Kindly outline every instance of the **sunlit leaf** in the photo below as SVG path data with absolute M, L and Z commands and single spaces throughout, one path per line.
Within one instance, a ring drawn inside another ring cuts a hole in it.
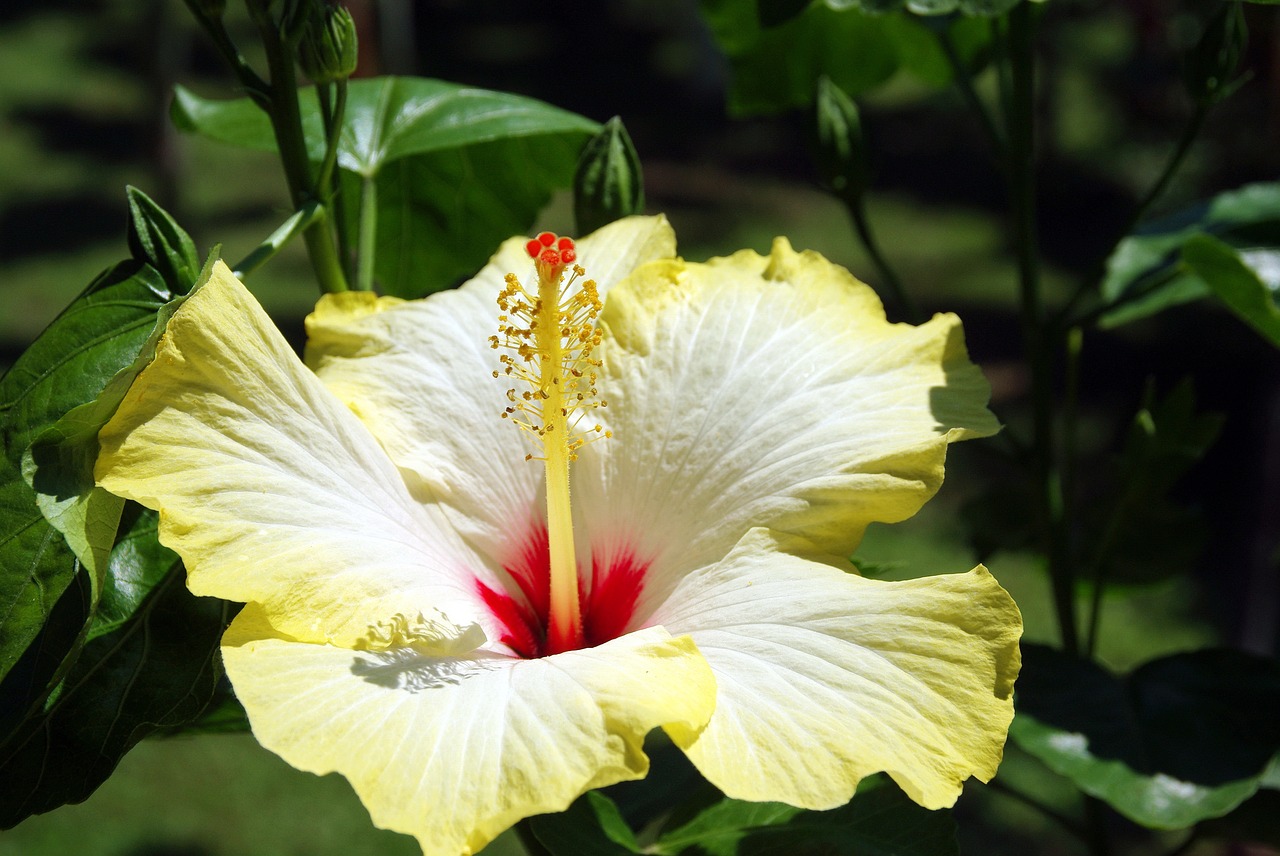
M 1095 663 L 1038 645 L 1023 644 L 1024 664 L 1016 694 L 1017 714 L 1009 735 L 1024 749 L 1088 794 L 1104 800 L 1129 819 L 1152 828 L 1177 829 L 1229 812 L 1257 791 L 1280 747 L 1280 722 L 1274 715 L 1280 707 L 1280 666 L 1275 661 L 1233 651 L 1209 649 L 1152 660 L 1125 677 L 1114 676 Z
M 1173 306 L 1209 297 L 1212 291 L 1206 281 L 1189 270 L 1183 263 L 1181 249 L 1191 238 L 1201 235 L 1212 235 L 1237 248 L 1251 249 L 1280 247 L 1280 183 L 1258 183 L 1225 193 L 1171 217 L 1145 225 L 1137 232 L 1121 241 L 1107 262 L 1107 271 L 1102 284 L 1102 298 L 1111 308 L 1101 318 L 1101 326 L 1114 327 L 1152 315 Z
M 362 178 L 373 182 L 377 201 L 377 244 L 375 276 L 384 293 L 415 298 L 447 286 L 480 267 L 501 240 L 528 229 L 554 189 L 570 186 L 580 148 L 600 127 L 592 121 L 532 99 L 421 78 L 385 77 L 350 82 L 345 127 L 339 143 L 338 162 L 344 172 L 348 217 L 356 218 Z M 178 87 L 172 112 L 178 126 L 225 143 L 273 151 L 274 141 L 266 115 L 247 98 L 212 102 Z M 310 87 L 301 98 L 309 154 L 318 162 L 324 151 L 318 103 Z
M 1189 239 L 1182 247 L 1182 261 L 1190 272 L 1206 284 L 1211 292 L 1238 316 L 1274 345 L 1280 346 L 1280 306 L 1277 302 L 1277 291 L 1264 282 L 1257 271 L 1247 263 L 1246 259 L 1254 259 L 1256 264 L 1271 264 L 1271 254 L 1256 252 L 1246 255 L 1220 240 L 1207 235 L 1198 235 Z

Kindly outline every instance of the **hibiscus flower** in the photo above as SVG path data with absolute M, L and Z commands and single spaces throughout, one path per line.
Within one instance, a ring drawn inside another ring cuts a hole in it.
M 883 770 L 924 807 L 952 805 L 966 778 L 994 776 L 1010 719 L 1021 622 L 1015 604 L 984 569 L 895 583 L 863 579 L 847 561 L 869 524 L 907 519 L 940 487 L 948 442 L 995 432 L 982 373 L 968 361 L 958 319 L 943 314 L 918 327 L 887 323 L 876 295 L 842 268 L 778 239 L 767 258 L 748 251 L 699 265 L 676 259 L 674 235 L 663 218 L 629 218 L 574 243 L 514 239 L 466 286 L 413 302 L 355 292 L 324 297 L 309 318 L 305 366 L 233 274 L 220 263 L 174 314 L 151 362 L 102 433 L 97 478 L 106 489 L 159 510 L 161 540 L 182 555 L 192 592 L 246 603 L 222 640 L 226 671 L 260 742 L 299 769 L 346 775 L 378 825 L 416 836 L 426 854 L 474 853 L 520 818 L 563 809 L 586 790 L 646 775 L 645 735 L 659 726 L 728 796 L 824 810 L 848 802 L 861 778 Z

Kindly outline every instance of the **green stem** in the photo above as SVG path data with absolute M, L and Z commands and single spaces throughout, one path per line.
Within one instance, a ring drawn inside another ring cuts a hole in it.
M 263 242 L 232 268 L 235 275 L 243 280 L 270 259 L 291 240 L 313 224 L 325 218 L 325 208 L 316 202 L 312 202 L 291 216 Z
M 1066 545 L 1067 525 L 1061 473 L 1058 466 L 1054 419 L 1053 360 L 1057 344 L 1044 320 L 1036 230 L 1034 155 L 1034 11 L 1029 3 L 1020 3 L 1009 13 L 1008 46 L 1010 81 L 1008 124 L 1008 153 L 1010 190 L 1021 299 L 1021 324 L 1025 348 L 1032 373 L 1033 401 L 1033 475 L 1039 496 L 1039 512 L 1060 635 L 1064 649 L 1073 654 L 1079 650 L 1074 597 L 1075 580 Z
M 1167 188 L 1176 173 L 1183 163 L 1192 145 L 1204 126 L 1210 105 L 1198 102 L 1191 117 L 1177 143 L 1174 151 L 1161 174 L 1155 183 L 1139 203 L 1124 233 L 1128 234 L 1141 222 L 1150 208 L 1159 198 Z
M 972 76 L 969 69 L 960 57 L 948 30 L 942 29 L 937 32 L 937 38 L 952 70 L 954 79 L 962 96 L 972 111 L 978 118 L 993 150 L 997 163 L 1003 165 L 1006 145 L 1004 137 L 989 111 L 975 89 Z
M 347 101 L 348 87 L 346 78 L 335 82 L 336 98 L 332 104 L 328 89 L 324 87 L 318 87 L 328 140 L 325 165 L 322 169 L 322 188 L 326 190 L 330 209 L 333 213 L 333 223 L 340 258 L 346 272 L 352 259 L 348 227 L 346 217 L 346 200 L 342 191 L 340 170 L 336 168 L 337 152 L 340 143 Z
M 296 211 L 314 201 L 323 199 L 311 170 L 302 123 L 294 67 L 294 52 L 283 40 L 277 26 L 260 0 L 251 0 L 247 5 L 264 43 L 270 72 L 271 102 L 269 113 L 292 202 Z M 346 291 L 348 287 L 332 238 L 325 221 L 317 221 L 305 230 L 303 235 L 320 288 L 327 293 Z
M 921 320 L 918 309 L 907 293 L 900 280 L 882 252 L 866 213 L 865 198 L 861 193 L 853 198 L 843 199 L 861 242 L 877 271 L 889 298 L 897 306 L 904 319 L 916 324 Z
M 224 27 L 221 18 L 209 16 L 201 12 L 193 0 L 185 0 L 186 4 L 193 15 L 211 38 L 215 47 L 234 72 L 249 96 L 265 110 L 270 110 L 269 101 L 270 86 L 251 67 L 237 48 Z
M 376 234 L 377 230 L 377 199 L 376 178 L 365 175 L 362 180 L 360 201 L 356 288 L 362 291 L 373 290 Z
M 1192 145 L 1205 125 L 1210 105 L 1197 103 L 1193 114 L 1184 128 L 1173 152 L 1156 181 L 1137 204 L 1133 213 L 1120 233 L 1117 243 L 1132 234 L 1142 222 L 1148 211 L 1164 192 L 1183 163 Z M 1100 269 L 1094 274 L 1083 280 L 1059 313 L 1059 318 L 1067 318 L 1086 295 L 1100 284 L 1105 274 L 1105 259 Z M 1091 320 L 1116 307 L 1119 303 L 1103 307 L 1087 316 Z

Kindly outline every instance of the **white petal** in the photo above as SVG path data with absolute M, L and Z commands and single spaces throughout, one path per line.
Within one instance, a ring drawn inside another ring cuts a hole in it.
M 429 607 L 444 610 L 460 621 L 489 620 L 478 598 L 472 574 L 485 571 L 480 560 L 459 540 L 439 513 L 414 501 L 376 440 L 301 363 L 261 308 L 224 265 L 217 263 L 210 281 L 196 290 L 171 319 L 153 361 L 136 380 L 113 419 L 101 431 L 97 477 L 105 489 L 160 511 L 160 539 L 183 557 L 193 593 L 264 604 L 283 631 L 306 639 L 350 641 L 363 636 L 373 621 Z
M 969 573 L 898 582 L 871 581 L 833 567 L 777 552 L 778 547 L 797 553 L 803 547 L 790 538 L 779 544 L 757 529 L 721 564 L 690 574 L 653 619 L 673 633 L 690 633 L 710 664 L 718 686 L 717 708 L 707 728 L 698 735 L 668 729 L 702 773 L 729 796 L 754 801 L 778 801 L 813 809 L 829 809 L 850 800 L 860 778 L 885 770 L 917 802 L 931 809 L 951 805 L 970 775 L 986 781 L 996 772 L 1012 713 L 1012 687 L 1019 668 L 1020 615 L 1012 600 L 982 567 Z
M 985 406 L 989 390 L 980 372 L 967 360 L 958 319 L 944 314 L 919 327 L 887 323 L 873 291 L 815 253 L 796 253 L 780 238 L 768 259 L 747 251 L 703 265 L 672 261 L 646 265 L 611 293 L 602 316 L 604 370 L 599 386 L 609 406 L 597 412 L 614 437 L 589 447 L 579 468 L 578 491 L 597 550 L 633 548 L 653 563 L 639 616 L 658 604 L 687 570 L 717 561 L 754 525 L 800 534 L 827 552 L 848 556 L 872 521 L 896 522 L 913 515 L 941 484 L 947 443 L 962 437 L 992 433 L 997 425 Z

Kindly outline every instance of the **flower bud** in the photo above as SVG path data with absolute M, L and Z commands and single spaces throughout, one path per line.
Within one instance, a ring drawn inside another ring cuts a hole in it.
M 579 159 L 574 181 L 574 200 L 576 225 L 579 233 L 585 234 L 622 217 L 642 212 L 644 205 L 642 170 L 636 150 L 620 118 L 616 116 L 607 122 L 599 133 L 586 144 Z
M 1200 104 L 1208 106 L 1224 100 L 1247 78 L 1235 76 L 1247 39 L 1247 28 L 1240 2 L 1223 2 L 1220 9 L 1207 23 L 1199 41 L 1184 57 L 1183 78 L 1189 94 Z
M 357 62 L 357 35 L 354 21 L 347 8 L 318 3 L 313 5 L 311 14 L 307 18 L 298 49 L 298 62 L 304 74 L 315 84 L 325 84 L 348 78 L 354 72 Z
M 870 179 L 863 136 L 858 110 L 851 98 L 827 77 L 819 78 L 815 102 L 815 113 L 813 127 L 813 152 L 820 180 L 827 189 L 846 202 L 857 200 L 868 190 Z

